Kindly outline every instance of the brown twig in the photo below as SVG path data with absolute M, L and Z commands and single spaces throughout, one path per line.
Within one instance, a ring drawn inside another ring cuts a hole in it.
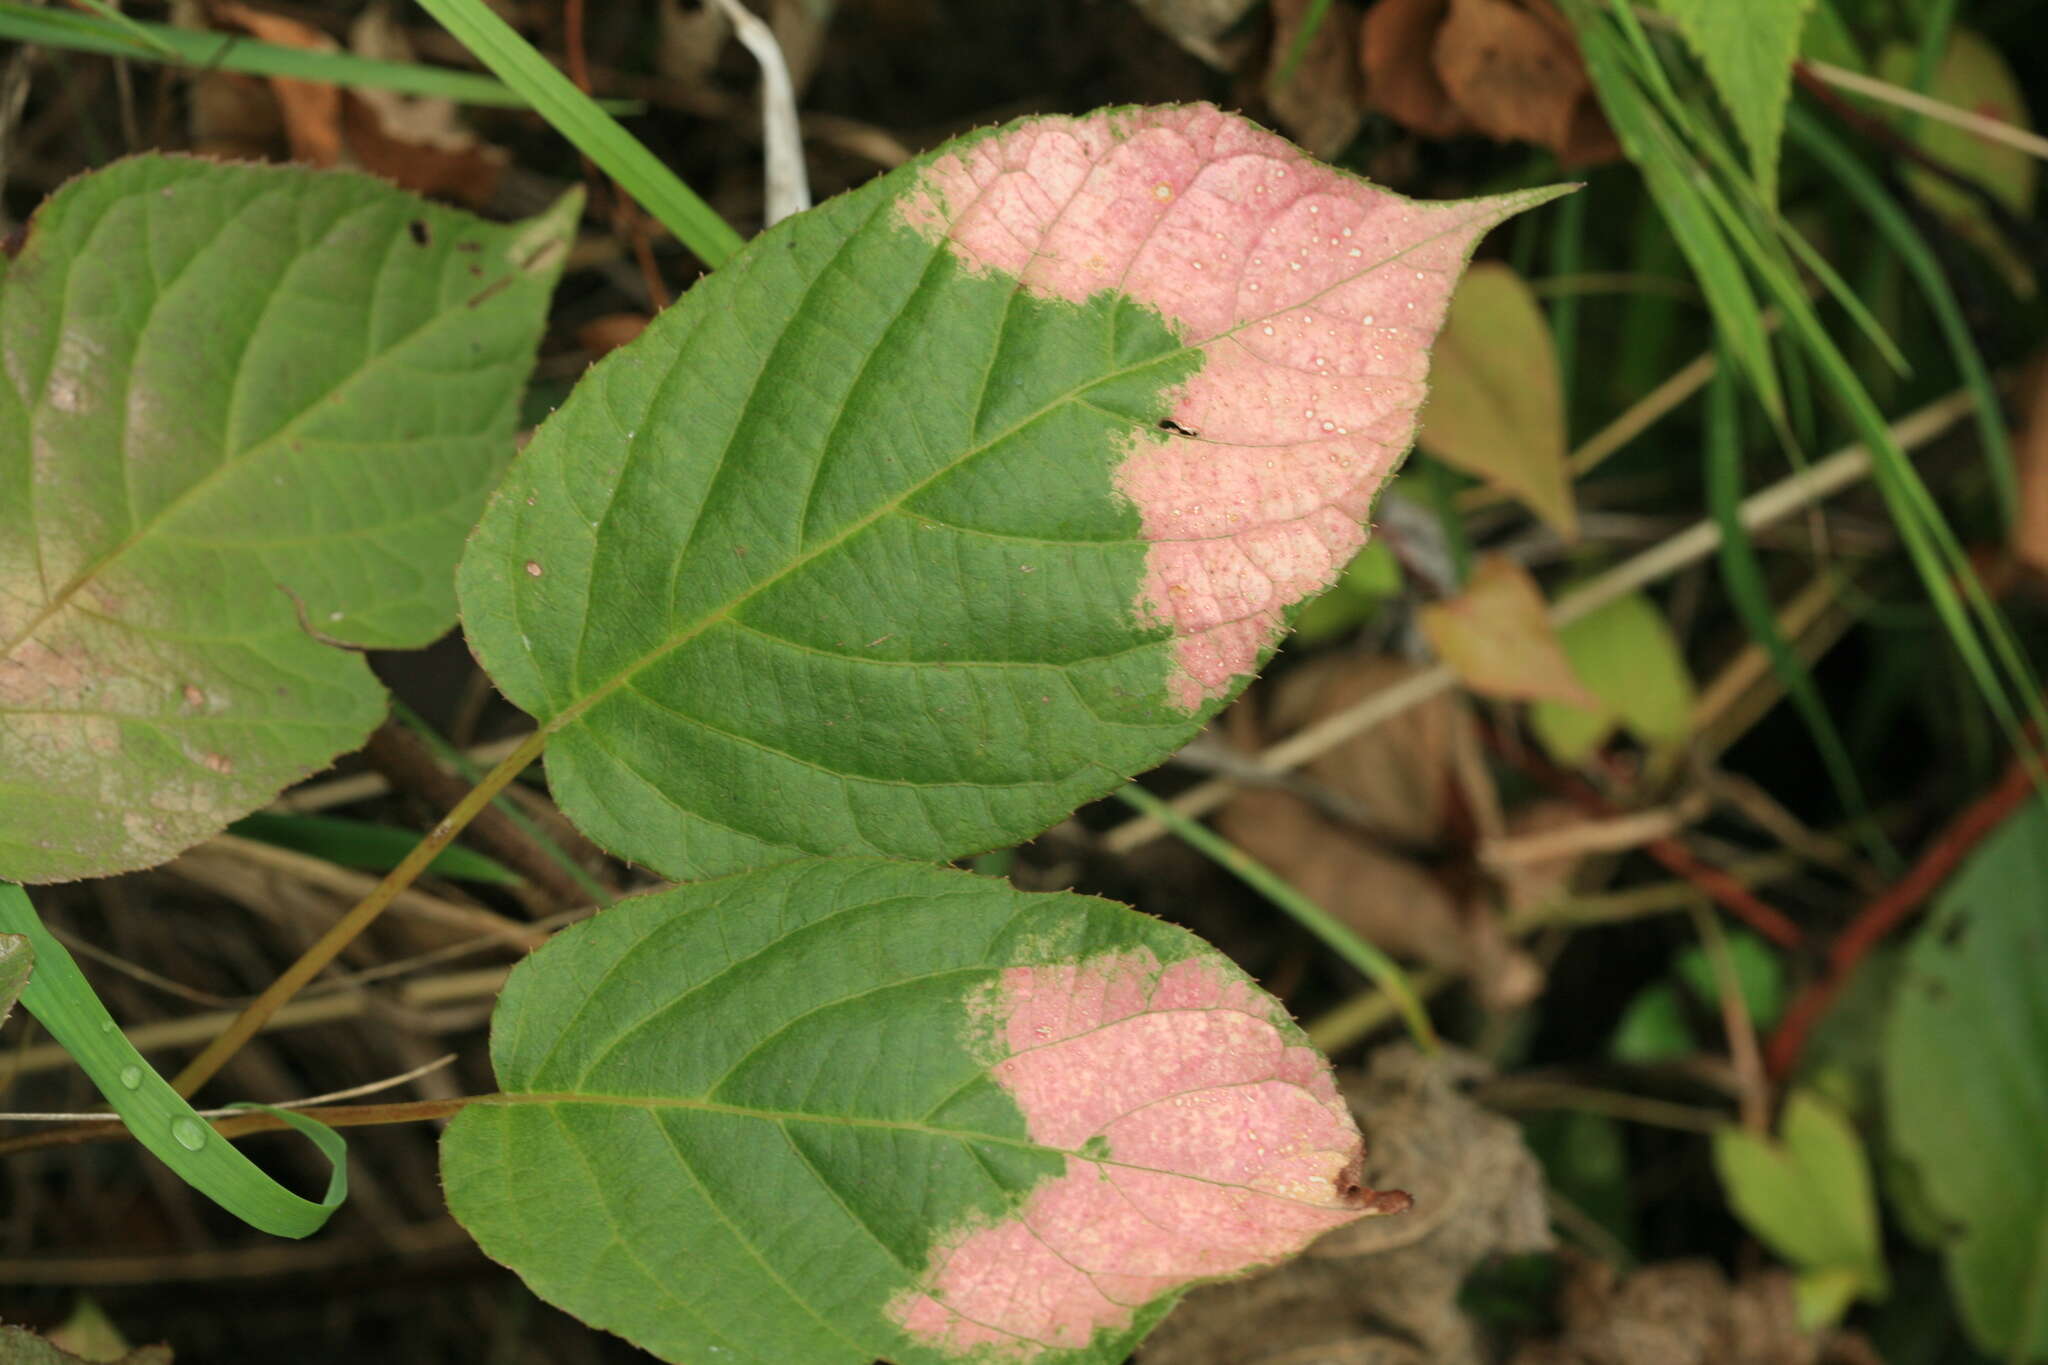
M 1736 878 L 1700 860 L 1676 838 L 1667 836 L 1643 842 L 1641 849 L 1676 876 L 1685 879 L 1765 938 L 1787 949 L 1803 946 L 1806 936 L 1784 913 L 1767 903 Z M 1488 726 L 1484 732 L 1495 750 L 1531 776 L 1594 815 L 1610 819 L 1620 813 L 1615 805 L 1583 778 L 1531 753 L 1514 754 L 1506 747 L 1497 731 Z
M 356 1105 L 332 1105 L 299 1111 L 332 1127 L 374 1126 L 416 1122 L 448 1117 L 484 1096 L 462 1096 L 453 1098 Z M 126 1139 L 131 1136 L 126 1124 L 117 1119 L 71 1125 L 0 1141 L 0 1156 L 30 1151 Z M 263 1112 L 210 1120 L 213 1130 L 228 1139 L 262 1132 L 283 1130 L 289 1126 L 283 1119 Z
M 2035 791 L 2032 767 L 2023 755 L 2013 759 L 2001 780 L 1932 839 L 1911 869 L 1888 890 L 1870 902 L 1829 946 L 1826 975 L 1805 987 L 1789 1006 L 1766 1047 L 1766 1062 L 1772 1076 L 1781 1080 L 1792 1072 L 1812 1031 L 1848 983 L 1860 963 L 1881 940 L 1922 905 L 1978 844 L 1997 828 Z
M 173 1088 L 187 1097 L 214 1074 L 274 1014 L 358 936 L 364 931 L 486 805 L 540 754 L 545 744 L 545 733 L 538 731 L 480 781 L 369 895 L 350 910 L 243 1010 L 239 1016 L 172 1080 Z
M 370 766 L 385 776 L 394 789 L 415 793 L 439 811 L 453 807 L 469 789 L 469 781 L 443 767 L 420 736 L 395 719 L 390 719 L 373 732 L 363 752 Z M 551 853 L 532 838 L 503 810 L 486 806 L 471 823 L 469 832 L 477 846 L 516 870 L 542 891 L 554 909 L 585 903 L 591 896 Z

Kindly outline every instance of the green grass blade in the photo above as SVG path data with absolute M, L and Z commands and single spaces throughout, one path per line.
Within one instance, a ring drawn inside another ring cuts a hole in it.
M 1711 512 L 1722 531 L 1719 553 L 1722 578 L 1731 601 L 1751 638 L 1763 649 L 1773 669 L 1806 724 L 1843 809 L 1857 827 L 1858 836 L 1874 862 L 1890 878 L 1903 871 L 1903 860 L 1870 818 L 1869 806 L 1851 756 L 1810 674 L 1779 629 L 1761 565 L 1739 512 L 1744 494 L 1736 391 L 1731 368 L 1724 365 L 1708 389 L 1705 449 L 1705 479 Z
M 1704 197 L 1787 319 L 1788 330 L 1802 342 L 1817 371 L 1872 454 L 1874 476 L 1923 583 L 1973 678 L 2016 749 L 2029 752 L 2020 724 L 2022 710 L 2040 728 L 2048 721 L 2039 683 L 2009 623 L 1985 591 L 1968 556 L 1918 472 L 1890 432 L 1880 409 L 1814 310 L 1798 280 L 1754 235 L 1750 227 L 1723 198 Z
M 2009 623 L 1988 596 L 1937 503 L 1888 429 L 1881 411 L 1814 310 L 1781 245 L 1761 228 L 1752 186 L 1747 214 L 1709 172 L 1716 167 L 1740 190 L 1749 182 L 1710 129 L 1694 128 L 1694 145 L 1714 166 L 1704 167 L 1652 104 L 1653 99 L 1685 123 L 1681 102 L 1630 9 L 1614 0 L 1609 26 L 1582 0 L 1572 0 L 1571 11 L 1601 100 L 1698 272 L 1719 324 L 1754 383 L 1758 372 L 1746 354 L 1752 328 L 1724 306 L 1730 291 L 1707 288 L 1706 269 L 1725 270 L 1724 255 L 1751 273 L 1786 316 L 1787 325 L 1853 427 L 1872 452 L 1874 477 L 1931 601 L 1976 685 L 2012 743 L 2027 752 L 2020 723 L 2023 712 L 2038 725 L 2048 718 L 2038 683 Z M 1767 411 L 1783 426 L 1781 392 L 1774 378 L 1769 390 L 1757 386 Z M 1694 251 L 1709 239 L 1712 245 L 1704 258 Z M 1681 233 L 1674 212 L 1688 223 Z
M 491 803 L 554 861 L 600 908 L 609 908 L 614 900 L 606 887 L 531 819 L 508 794 L 501 793 Z M 486 772 L 444 738 L 421 716 L 395 695 L 392 699 L 393 713 L 398 720 L 416 733 L 437 758 L 474 785 L 482 780 Z
M 230 824 L 229 833 L 312 856 L 343 867 L 382 871 L 395 867 L 421 840 L 417 831 L 338 817 L 260 812 Z M 471 849 L 451 845 L 438 854 L 426 870 L 447 877 L 500 886 L 521 886 L 523 878 L 498 861 Z
M 0 934 L 0 1025 L 5 1023 L 32 973 L 35 956 L 32 945 L 25 935 L 11 933 Z
M 139 41 L 148 46 L 162 56 L 175 57 L 175 51 L 153 35 L 148 28 L 137 22 L 104 0 L 79 0 L 82 4 L 107 21 L 121 28 Z
M 680 179 L 480 0 L 420 0 L 421 6 L 539 112 L 553 128 L 585 154 L 713 270 L 740 250 L 744 239 Z
M 1115 794 L 1127 804 L 1161 821 L 1188 843 L 1262 894 L 1385 992 L 1398 1008 L 1413 1040 L 1426 1051 L 1435 1052 L 1439 1044 L 1427 1011 L 1402 968 L 1385 953 L 1340 922 L 1275 873 L 1194 818 L 1189 817 L 1136 783 L 1129 783 Z
M 1588 69 L 1605 110 L 1632 163 L 1637 166 L 1670 231 L 1697 277 L 1723 340 L 1775 422 L 1784 423 L 1784 400 L 1759 302 L 1741 262 L 1718 227 L 1702 195 L 1703 176 L 1697 174 L 1681 140 L 1640 85 L 1621 37 L 1582 0 L 1569 5 Z
M 1590 191 L 1582 190 L 1565 198 L 1557 207 L 1548 263 L 1549 274 L 1556 277 L 1576 276 L 1582 269 Z M 1568 292 L 1555 298 L 1550 303 L 1550 321 L 1558 358 L 1560 387 L 1568 395 L 1578 392 L 1573 382 L 1577 369 L 1582 296 Z M 1567 409 L 1567 426 L 1569 430 L 1570 414 Z
M 1331 6 L 1331 0 L 1310 0 L 1309 6 L 1289 46 L 1275 79 L 1275 86 L 1284 90 L 1292 83 L 1311 43 L 1327 17 Z
M 1794 107 L 1788 120 L 1788 133 L 1830 173 L 1882 233 L 1919 286 L 1951 352 L 1958 371 L 1975 402 L 1978 429 L 2003 514 L 2010 525 L 2019 510 L 2016 466 L 1997 391 L 1948 280 L 1921 234 L 1880 181 L 1830 130 L 1805 112 Z
M 0 931 L 24 935 L 34 947 L 35 969 L 20 1000 L 81 1066 L 137 1140 L 191 1186 L 252 1226 L 277 1236 L 300 1238 L 318 1230 L 346 1197 L 345 1143 L 338 1132 L 303 1115 L 268 1110 L 316 1143 L 334 1168 L 328 1188 L 320 1202 L 302 1199 L 270 1178 L 217 1133 L 162 1079 L 114 1023 L 67 950 L 42 925 L 21 886 L 0 883 Z
M 0 39 L 114 57 L 170 62 L 191 68 L 316 81 L 452 99 L 474 105 L 525 108 L 528 100 L 508 86 L 483 75 L 421 64 L 376 60 L 342 52 L 320 52 L 292 48 L 238 35 L 201 32 L 127 19 L 121 22 L 6 0 L 0 0 Z M 612 101 L 612 108 L 629 113 L 641 107 L 635 101 Z
M 1783 217 L 1772 198 L 1766 195 L 1710 117 L 1696 117 L 1674 89 L 1635 13 L 1621 0 L 1610 0 L 1616 24 L 1627 37 L 1632 69 L 1687 146 L 1695 148 L 1722 180 L 1701 173 L 1694 178 L 1703 199 L 1728 201 L 1730 208 L 1738 207 L 1752 224 L 1768 225 L 1771 236 L 1809 269 L 1894 369 L 1903 374 L 1911 369 L 1904 355 L 1855 292 L 1841 278 L 1837 271 Z M 1768 240 L 1757 249 L 1769 249 Z

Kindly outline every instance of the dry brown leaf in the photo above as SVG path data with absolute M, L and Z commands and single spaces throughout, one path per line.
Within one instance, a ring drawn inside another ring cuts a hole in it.
M 1448 16 L 1449 0 L 1381 0 L 1366 14 L 1362 34 L 1362 60 L 1370 103 L 1416 133 L 1432 138 L 1449 138 L 1474 131 L 1473 124 L 1457 107 L 1437 72 L 1433 54 L 1435 36 Z
M 1566 854 L 1555 857 L 1517 860 L 1488 868 L 1501 886 L 1506 906 L 1512 912 L 1527 912 L 1558 898 L 1569 889 L 1571 878 L 1583 860 L 1583 854 Z M 1539 800 L 1516 810 L 1507 820 L 1506 837 L 1516 839 L 1571 830 L 1587 824 L 1587 817 L 1578 806 L 1561 798 Z
M 604 315 L 590 320 L 577 327 L 576 336 L 578 343 L 596 359 L 634 340 L 644 331 L 650 320 L 645 314 L 623 312 Z
M 209 155 L 269 159 L 282 155 L 317 166 L 353 165 L 417 193 L 442 195 L 480 209 L 493 198 L 509 158 L 504 150 L 481 143 L 462 123 L 454 101 L 282 78 L 259 79 L 215 71 L 196 80 L 193 119 L 195 149 Z M 221 0 L 208 11 L 216 23 L 280 45 L 315 51 L 339 51 L 333 39 L 308 24 L 231 0 Z M 386 4 L 372 6 L 350 26 L 350 51 L 392 62 L 413 60 L 414 54 Z
M 1284 69 L 1316 0 L 1271 0 L 1274 32 L 1264 91 L 1277 121 L 1293 139 L 1317 157 L 1333 160 L 1353 139 L 1363 121 L 1363 84 L 1359 64 L 1360 12 L 1347 0 L 1337 0 L 1328 6 L 1291 74 Z
M 293 159 L 322 167 L 334 166 L 341 161 L 343 146 L 341 90 L 332 84 L 275 77 L 267 81 L 278 102 Z M 325 33 L 305 23 L 228 0 L 219 0 L 210 7 L 215 22 L 235 27 L 267 42 L 305 50 L 335 52 L 340 46 Z
M 1597 711 L 1604 705 L 1577 677 L 1558 640 L 1539 589 L 1526 570 L 1505 556 L 1492 555 L 1481 558 L 1461 596 L 1423 607 L 1417 613 L 1420 628 L 1448 667 L 1473 691 L 1510 700 L 1555 700 Z
M 658 40 L 655 52 L 655 70 L 664 78 L 685 86 L 697 86 L 709 81 L 733 32 L 731 22 L 717 5 L 699 0 L 662 0 L 657 16 Z
M 2025 375 L 2025 413 L 2014 437 L 2014 453 L 2019 485 L 2019 510 L 2013 530 L 2013 549 L 2021 561 L 2038 571 L 2048 573 L 2048 359 L 2036 362 Z
M 344 92 L 344 126 L 347 149 L 358 166 L 417 193 L 443 195 L 480 209 L 492 201 L 510 157 L 503 149 L 482 142 L 464 124 L 455 101 L 360 87 Z M 412 61 L 417 56 L 388 4 L 374 4 L 350 25 L 350 49 L 360 55 L 388 61 Z
M 1808 1333 L 1798 1325 L 1792 1275 L 1782 1270 L 1751 1274 L 1732 1286 L 1721 1270 L 1710 1262 L 1694 1260 L 1659 1263 L 1622 1277 L 1610 1264 L 1579 1260 L 1558 1304 L 1565 1331 L 1557 1341 L 1526 1346 L 1513 1357 L 1512 1365 L 1726 1365 L 1876 1365 L 1879 1359 L 1862 1338 L 1847 1332 Z
M 1449 17 L 1437 37 L 1434 51 L 1435 67 L 1454 101 L 1482 133 L 1501 141 L 1529 141 L 1552 149 L 1566 165 L 1613 158 L 1619 149 L 1598 118 L 1588 77 L 1566 23 L 1545 0 L 1452 0 Z M 1590 111 L 1596 123 L 1580 125 Z
M 1235 797 L 1218 818 L 1219 830 L 1362 936 L 1390 953 L 1465 975 L 1488 1006 L 1501 1009 L 1527 1002 L 1541 988 L 1541 969 L 1509 939 L 1484 882 L 1453 855 L 1471 847 L 1479 812 L 1492 812 L 1498 801 L 1478 754 L 1478 732 L 1460 699 L 1445 695 L 1414 708 L 1398 726 L 1380 726 L 1318 757 L 1303 773 L 1338 801 L 1346 820 L 1327 814 L 1302 796 L 1271 789 L 1250 789 Z M 1287 672 L 1272 690 L 1273 739 L 1313 723 L 1417 672 L 1399 660 L 1330 654 Z M 1243 749 L 1256 749 L 1259 737 L 1248 732 L 1247 707 L 1232 709 L 1231 739 Z M 1447 872 L 1431 871 L 1424 859 L 1441 862 Z
M 1216 819 L 1219 832 L 1255 859 L 1267 865 L 1308 898 L 1387 953 L 1464 973 L 1473 967 L 1470 940 L 1458 899 L 1416 861 L 1387 851 L 1357 836 L 1302 797 L 1274 789 L 1250 789 L 1233 798 Z
M 1504 141 L 1531 141 L 1551 149 L 1565 165 L 1589 165 L 1618 159 L 1620 147 L 1600 112 L 1569 26 L 1550 0 L 1384 0 L 1367 17 L 1364 34 L 1364 61 L 1370 102 L 1418 133 L 1438 138 L 1476 132 Z

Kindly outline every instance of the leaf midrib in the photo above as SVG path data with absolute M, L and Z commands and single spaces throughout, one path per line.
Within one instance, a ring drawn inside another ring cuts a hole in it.
M 942 1127 L 917 1121 L 779 1110 L 732 1104 L 703 1098 L 589 1094 L 566 1092 L 502 1092 L 476 1098 L 477 1107 L 514 1108 L 530 1105 L 594 1105 L 651 1110 L 671 1109 L 742 1118 L 777 1124 L 809 1123 L 910 1134 L 962 1143 L 995 1145 L 1039 1155 L 1073 1158 L 1101 1166 L 1172 1177 L 1224 1189 L 1242 1190 L 1303 1207 L 1338 1213 L 1342 1210 L 1246 1185 L 1211 1179 L 1181 1170 L 1144 1165 L 1114 1158 L 1084 1155 L 1081 1151 L 990 1133 Z M 1239 1085 L 1264 1084 L 1276 1078 L 1270 1077 L 1234 1085 L 1208 1084 L 1155 1097 L 1139 1109 L 1169 1100 L 1179 1095 L 1235 1088 Z
M 1375 271 L 1391 266 L 1412 252 L 1466 229 L 1475 219 L 1466 219 L 1408 244 L 1309 295 L 1263 314 L 1250 316 L 1201 341 L 1189 342 L 1137 363 L 1106 371 L 1063 393 L 986 440 L 972 446 L 815 547 L 799 552 L 773 573 L 692 622 L 669 639 L 617 670 L 610 678 L 541 723 L 540 729 L 551 736 L 566 728 L 647 668 L 728 620 L 741 607 L 901 509 L 910 500 L 983 453 L 1096 388 L 1232 338 L 1244 329 L 1309 305 Z M 1169 334 L 1180 335 L 1174 321 L 1149 304 L 1134 299 L 1130 301 L 1159 315 Z M 949 251 L 950 238 L 934 245 L 934 253 Z M 1026 292 L 1021 277 L 1014 287 L 1016 294 Z M 1133 421 L 1134 430 L 1144 431 L 1142 424 Z

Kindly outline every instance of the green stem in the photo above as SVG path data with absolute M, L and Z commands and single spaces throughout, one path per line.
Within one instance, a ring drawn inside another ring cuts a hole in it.
M 363 900 L 346 913 L 255 999 L 172 1082 L 178 1094 L 189 1096 L 213 1076 L 271 1017 L 360 934 L 405 890 L 489 802 L 539 755 L 545 744 L 545 732 L 537 731 L 495 767 Z
M 614 901 L 608 889 L 522 811 L 511 798 L 501 793 L 493 798 L 492 804 L 555 863 L 599 908 L 609 908 Z M 473 785 L 483 781 L 486 773 L 458 748 L 443 737 L 419 714 L 394 695 L 391 710 L 400 722 L 414 731 L 436 757 Z
M 1269 869 L 1196 820 L 1190 818 L 1134 782 L 1116 793 L 1125 803 L 1160 821 L 1192 846 L 1254 888 L 1377 985 L 1395 1002 L 1415 1042 L 1428 1053 L 1437 1051 L 1440 1043 L 1424 1006 L 1403 969 L 1386 954 L 1354 932 Z

